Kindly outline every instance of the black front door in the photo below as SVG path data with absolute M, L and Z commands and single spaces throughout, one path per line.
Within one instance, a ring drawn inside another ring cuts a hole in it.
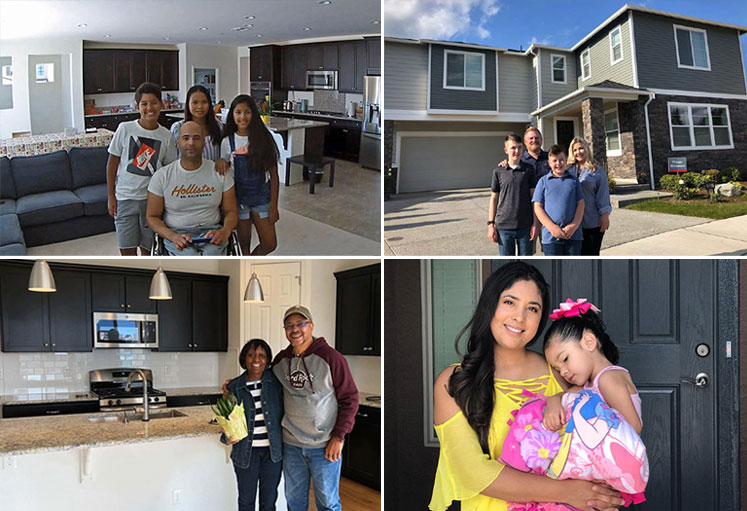
M 609 334 L 621 352 L 620 365 L 629 369 L 641 395 L 643 406 L 643 439 L 649 452 L 650 474 L 645 503 L 631 508 L 640 511 L 663 511 L 738 510 L 738 362 L 736 358 L 738 334 L 738 282 L 736 260 L 532 260 L 552 286 L 552 302 L 557 304 L 568 297 L 587 298 L 601 309 Z M 422 313 L 435 314 L 439 311 L 424 311 L 419 267 L 417 261 L 385 261 L 385 439 L 386 509 L 425 509 L 429 500 L 439 449 L 424 446 L 424 433 L 428 428 L 423 406 L 432 396 L 424 390 Z M 699 386 L 694 382 L 701 373 L 707 375 L 708 384 Z M 491 268 L 496 269 L 506 261 L 492 261 Z
M 571 140 L 575 137 L 574 126 L 574 121 L 570 120 L 556 120 L 556 134 L 557 144 L 561 146 L 565 151 L 570 151 L 569 147 Z

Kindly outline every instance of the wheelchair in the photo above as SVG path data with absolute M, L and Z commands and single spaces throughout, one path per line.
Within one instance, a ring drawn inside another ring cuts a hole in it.
M 239 241 L 237 229 L 231 231 L 226 249 L 226 256 L 242 256 L 243 254 Z M 154 232 L 150 255 L 159 257 L 164 256 L 168 256 L 170 255 L 165 248 L 163 238 L 158 233 Z

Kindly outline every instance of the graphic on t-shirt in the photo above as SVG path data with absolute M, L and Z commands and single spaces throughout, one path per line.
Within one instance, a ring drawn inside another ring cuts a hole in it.
M 171 193 L 171 196 L 176 198 L 189 199 L 204 197 L 210 197 L 216 192 L 216 188 L 207 184 L 200 186 L 196 184 L 189 184 L 186 188 L 183 183 L 174 187 Z
M 129 140 L 129 147 L 127 171 L 132 174 L 149 177 L 155 172 L 155 165 L 158 159 L 161 144 L 160 140 L 132 135 Z
M 308 375 L 302 371 L 299 370 L 294 372 L 289 376 L 286 377 L 286 380 L 288 380 L 294 388 L 298 388 L 299 389 L 304 388 L 306 381 L 310 380 Z

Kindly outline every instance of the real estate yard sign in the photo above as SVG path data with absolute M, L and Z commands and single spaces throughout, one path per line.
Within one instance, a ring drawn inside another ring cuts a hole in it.
M 668 172 L 673 173 L 682 173 L 687 172 L 687 159 L 684 157 L 672 157 L 668 159 Z

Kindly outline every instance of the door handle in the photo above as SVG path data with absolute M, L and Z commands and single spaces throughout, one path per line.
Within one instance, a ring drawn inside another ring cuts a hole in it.
M 695 385 L 697 387 L 705 387 L 709 385 L 710 379 L 709 375 L 705 373 L 698 373 L 694 379 L 685 377 L 681 378 L 681 382 Z

